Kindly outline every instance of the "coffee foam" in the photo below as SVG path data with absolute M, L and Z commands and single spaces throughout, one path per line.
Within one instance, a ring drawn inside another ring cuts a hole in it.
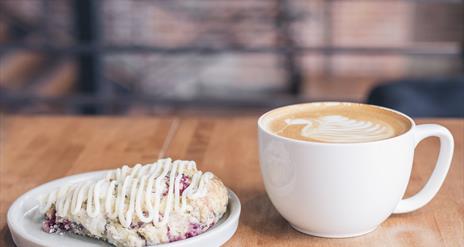
M 385 139 L 400 135 L 408 130 L 411 126 L 411 122 L 405 117 L 392 111 L 377 107 L 363 104 L 330 102 L 328 103 L 315 103 L 296 105 L 276 109 L 266 114 L 263 120 L 264 124 L 268 130 L 275 134 L 293 139 L 317 142 L 340 143 L 352 143 L 367 142 Z

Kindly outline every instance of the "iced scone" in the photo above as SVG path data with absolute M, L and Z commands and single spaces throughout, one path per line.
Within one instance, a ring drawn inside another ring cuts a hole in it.
M 202 172 L 197 169 L 194 161 L 172 160 L 168 158 L 159 160 L 152 164 L 142 165 L 138 164 L 131 168 L 126 166 L 108 172 L 106 176 L 99 179 L 68 185 L 51 192 L 42 198 L 40 208 L 44 216 L 42 228 L 45 232 L 51 233 L 70 232 L 106 241 L 116 246 L 146 246 L 175 241 L 193 237 L 206 231 L 214 225 L 225 213 L 228 201 L 227 189 L 220 180 L 210 172 Z

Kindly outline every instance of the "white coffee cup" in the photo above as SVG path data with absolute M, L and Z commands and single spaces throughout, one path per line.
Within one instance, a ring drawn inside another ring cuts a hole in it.
M 258 121 L 259 152 L 262 175 L 267 193 L 274 206 L 287 221 L 298 231 L 315 236 L 335 238 L 353 237 L 368 233 L 374 230 L 393 213 L 404 213 L 413 211 L 427 204 L 439 190 L 448 172 L 453 154 L 454 144 L 452 134 L 442 126 L 434 124 L 416 125 L 411 118 L 399 112 L 386 108 L 382 108 L 404 117 L 410 121 L 411 127 L 404 133 L 389 139 L 360 143 L 325 143 L 304 141 L 283 137 L 270 132 L 264 124 L 268 119 L 269 112 L 261 116 Z M 440 138 L 440 152 L 436 166 L 429 180 L 417 194 L 407 199 L 402 199 L 410 178 L 415 147 L 422 140 L 432 135 Z

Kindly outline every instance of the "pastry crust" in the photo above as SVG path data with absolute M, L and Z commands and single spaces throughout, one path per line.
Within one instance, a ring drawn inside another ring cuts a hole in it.
M 227 190 L 219 178 L 208 172 L 204 173 L 197 170 L 195 164 L 190 161 L 172 161 L 168 159 L 163 159 L 149 165 L 130 168 L 123 168 L 110 172 L 107 177 L 98 181 L 82 182 L 87 184 L 72 185 L 66 192 L 58 190 L 50 193 L 42 202 L 42 209 L 45 213 L 42 228 L 47 233 L 62 232 L 70 232 L 106 241 L 116 246 L 147 246 L 176 241 L 192 237 L 204 232 L 216 224 L 226 211 L 228 200 Z M 163 192 L 158 194 L 159 202 L 158 212 L 151 205 L 156 205 L 156 192 Z M 148 190 L 149 179 L 160 180 Z M 136 196 L 139 189 L 142 196 L 147 190 L 148 200 Z M 162 166 L 170 171 L 164 175 L 160 168 L 156 171 L 157 166 Z M 142 219 L 151 213 L 157 212 L 150 220 Z M 121 213 L 116 217 L 111 215 L 113 209 Z M 143 217 L 136 211 L 137 205 L 142 211 Z M 120 189 L 126 189 L 126 195 L 121 194 Z M 66 198 L 69 198 L 69 204 L 66 208 Z M 145 175 L 144 183 L 140 182 Z M 110 187 L 112 181 L 115 188 Z M 134 169 L 139 169 L 138 175 Z M 154 174 L 151 178 L 148 174 Z M 155 176 L 157 171 L 159 176 Z M 126 178 L 132 176 L 130 180 Z M 132 216 L 124 218 L 128 215 Z

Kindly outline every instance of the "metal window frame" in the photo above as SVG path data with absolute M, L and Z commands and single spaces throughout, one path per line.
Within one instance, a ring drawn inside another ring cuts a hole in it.
M 279 41 L 276 47 L 264 47 L 252 48 L 243 46 L 221 47 L 199 47 L 193 46 L 170 48 L 151 46 L 129 45 L 105 45 L 102 41 L 102 1 L 96 0 L 72 0 L 74 25 L 76 43 L 65 47 L 56 46 L 49 43 L 38 45 L 22 43 L 16 43 L 0 44 L 0 54 L 17 50 L 36 51 L 59 55 L 72 55 L 78 57 L 78 94 L 67 97 L 42 97 L 37 95 L 11 94 L 0 93 L 0 104 L 7 106 L 29 103 L 53 103 L 69 105 L 77 107 L 77 112 L 85 114 L 110 114 L 115 113 L 113 107 L 124 98 L 124 102 L 139 102 L 152 105 L 199 106 L 215 106 L 220 105 L 238 107 L 268 107 L 302 101 L 300 93 L 303 81 L 307 81 L 303 76 L 300 63 L 300 54 L 316 53 L 326 56 L 325 72 L 329 77 L 331 73 L 331 57 L 336 54 L 373 55 L 437 56 L 444 57 L 461 58 L 464 62 L 464 49 L 461 49 L 461 54 L 448 50 L 433 50 L 419 47 L 389 48 L 349 47 L 336 47 L 332 45 L 332 3 L 342 0 L 326 0 L 324 7 L 324 26 L 326 30 L 324 38 L 326 46 L 310 47 L 301 47 L 296 44 L 290 25 L 293 20 L 290 13 L 289 0 L 277 0 L 277 14 L 274 23 Z M 223 53 L 267 53 L 278 54 L 282 59 L 286 74 L 288 96 L 278 100 L 274 98 L 268 99 L 264 98 L 252 99 L 243 98 L 225 99 L 155 99 L 143 96 L 115 96 L 112 82 L 105 79 L 102 74 L 104 70 L 103 56 L 110 54 L 138 54 L 140 53 L 178 55 L 191 53 L 205 55 L 213 55 Z M 47 37 L 50 33 L 48 16 L 46 13 L 50 11 L 50 0 L 42 0 L 42 18 L 38 25 L 42 36 Z M 463 3 L 459 0 L 413 0 L 414 3 Z M 159 0 L 145 0 L 149 1 L 161 1 Z

